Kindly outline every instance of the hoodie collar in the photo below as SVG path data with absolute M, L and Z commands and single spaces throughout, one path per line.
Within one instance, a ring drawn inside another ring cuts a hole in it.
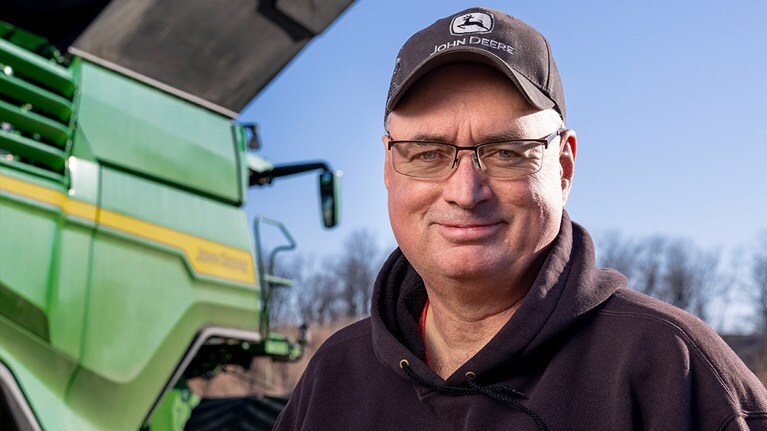
M 626 278 L 613 270 L 596 270 L 593 243 L 585 229 L 570 220 L 564 212 L 560 230 L 536 279 L 519 309 L 497 334 L 473 357 L 447 379 L 448 383 L 461 383 L 467 370 L 482 376 L 511 363 L 521 366 L 536 356 L 537 351 L 568 328 L 583 315 L 604 301 L 618 288 L 626 286 Z M 395 249 L 383 266 L 374 285 L 371 313 L 374 349 L 379 360 L 401 374 L 399 363 L 402 359 L 408 360 L 413 371 L 430 380 L 442 380 L 422 360 L 425 353 L 424 342 L 418 328 L 418 320 L 427 296 L 423 281 L 399 249 Z

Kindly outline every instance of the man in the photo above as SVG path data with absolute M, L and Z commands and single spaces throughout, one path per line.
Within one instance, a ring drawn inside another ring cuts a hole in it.
M 390 221 L 399 247 L 383 266 L 376 282 L 370 317 L 338 332 L 317 351 L 279 420 L 277 429 L 336 430 L 498 430 L 640 430 L 767 430 L 767 390 L 709 327 L 680 310 L 627 289 L 626 279 L 615 271 L 595 269 L 593 244 L 585 230 L 570 221 L 564 209 L 572 183 L 577 146 L 576 133 L 565 128 L 566 111 L 560 79 L 545 38 L 518 19 L 495 10 L 473 8 L 438 21 L 410 38 L 398 55 L 387 102 L 384 179 L 388 192 Z

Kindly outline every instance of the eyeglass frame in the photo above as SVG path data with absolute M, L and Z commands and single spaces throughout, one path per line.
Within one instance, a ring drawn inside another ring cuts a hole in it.
M 473 159 L 479 167 L 480 171 L 493 178 L 503 178 L 507 179 L 520 178 L 539 172 L 543 164 L 543 157 L 540 164 L 536 170 L 517 177 L 499 177 L 491 175 L 483 168 L 479 154 L 479 149 L 483 146 L 502 143 L 529 142 L 535 142 L 539 144 L 532 148 L 543 145 L 545 151 L 552 142 L 563 133 L 569 129 L 560 127 L 558 130 L 543 138 L 533 139 L 507 139 L 481 143 L 475 146 L 460 146 L 453 144 L 443 142 L 424 140 L 396 140 L 392 139 L 391 135 L 387 130 L 387 136 L 389 139 L 387 147 L 390 152 L 395 145 L 402 143 L 411 143 L 438 144 L 448 146 L 455 149 L 454 158 L 449 170 L 446 171 L 445 179 L 449 174 L 458 164 L 458 156 L 460 151 L 473 151 L 474 155 Z M 437 179 L 441 178 L 440 176 L 432 177 L 424 177 L 407 174 L 398 171 L 392 161 L 395 172 L 412 178 Z

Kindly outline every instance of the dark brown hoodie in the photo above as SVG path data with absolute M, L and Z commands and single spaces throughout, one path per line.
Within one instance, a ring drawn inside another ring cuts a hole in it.
M 767 430 L 767 390 L 713 330 L 698 319 L 674 307 L 626 288 L 626 278 L 614 271 L 595 268 L 593 244 L 585 230 L 565 217 L 545 264 L 520 308 L 496 337 L 445 381 L 423 363 L 424 345 L 417 323 L 427 296 L 421 279 L 398 249 L 385 262 L 376 282 L 370 317 L 339 331 L 317 351 L 278 422 L 276 430 L 719 430 Z

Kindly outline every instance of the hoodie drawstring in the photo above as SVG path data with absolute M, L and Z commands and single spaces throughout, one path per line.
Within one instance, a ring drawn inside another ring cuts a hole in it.
M 534 412 L 519 402 L 506 395 L 506 392 L 525 399 L 529 399 L 527 396 L 513 388 L 498 384 L 483 386 L 479 384 L 475 381 L 475 374 L 471 372 L 466 373 L 466 375 L 469 387 L 459 386 L 429 382 L 412 370 L 407 359 L 402 359 L 398 365 L 411 380 L 421 385 L 440 392 L 450 394 L 482 394 L 500 402 L 512 405 L 526 414 L 534 421 L 540 431 L 547 431 L 548 429 L 543 420 Z

